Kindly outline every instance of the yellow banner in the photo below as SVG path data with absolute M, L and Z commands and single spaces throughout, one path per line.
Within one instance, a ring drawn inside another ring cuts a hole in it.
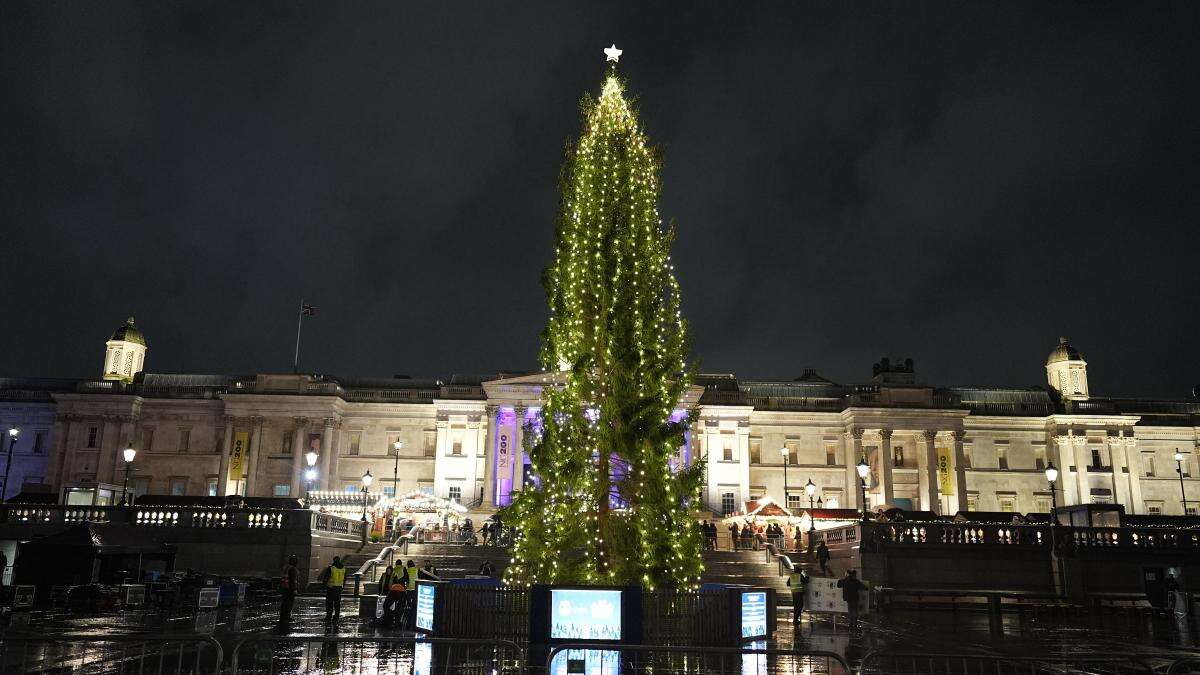
M 249 436 L 249 432 L 235 432 L 231 449 L 231 454 L 229 468 L 229 480 L 240 480 L 244 478 L 246 470 L 246 455 L 248 447 Z
M 948 448 L 940 447 L 936 449 L 937 455 L 937 470 L 940 493 L 943 495 L 955 495 L 955 480 L 953 463 L 952 458 L 952 450 Z

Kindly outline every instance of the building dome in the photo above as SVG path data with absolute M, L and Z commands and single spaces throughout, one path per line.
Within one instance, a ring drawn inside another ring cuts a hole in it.
M 135 325 L 132 315 L 110 337 L 110 341 L 121 341 L 136 344 L 145 347 L 146 345 L 145 339 L 141 331 Z
M 1082 361 L 1083 357 L 1081 353 L 1069 344 L 1066 337 L 1059 337 L 1059 343 L 1047 358 L 1046 364 L 1048 365 L 1064 361 Z

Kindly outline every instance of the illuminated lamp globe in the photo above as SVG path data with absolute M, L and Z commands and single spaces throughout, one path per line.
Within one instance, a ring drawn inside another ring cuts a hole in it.
M 316 466 L 315 465 L 319 456 L 317 452 L 313 451 L 309 451 L 305 456 L 306 457 L 307 465 L 310 467 Z
M 316 479 L 317 473 L 315 469 L 309 468 L 305 473 L 305 477 L 306 481 L 311 482 Z
M 1177 449 L 1173 456 L 1176 462 L 1182 462 L 1184 458 L 1184 455 Z
M 1047 466 L 1044 471 L 1046 478 L 1049 483 L 1054 483 L 1058 477 L 1059 471 L 1053 464 L 1051 461 Z
M 781 447 L 780 450 L 780 454 L 786 459 L 789 455 L 789 449 L 786 447 Z
M 856 466 L 856 470 L 858 474 L 861 479 L 865 479 L 870 472 L 870 468 L 864 456 Z
M 361 479 L 364 487 L 369 488 L 372 483 L 374 478 L 369 469 L 363 474 Z
M 8 435 L 12 438 L 17 438 L 20 433 L 20 428 L 13 426 L 8 431 Z
M 137 451 L 131 447 L 127 448 L 123 451 L 123 458 L 126 463 L 131 463 L 134 461 Z
M 398 440 L 393 442 L 392 446 L 398 456 L 403 446 L 403 442 Z
M 817 486 L 812 482 L 810 478 L 807 483 L 804 487 L 806 493 L 811 497 L 816 494 Z

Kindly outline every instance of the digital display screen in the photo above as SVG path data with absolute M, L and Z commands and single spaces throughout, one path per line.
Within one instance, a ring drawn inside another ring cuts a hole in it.
M 417 629 L 429 631 L 433 630 L 435 606 L 435 600 L 437 588 L 431 584 L 418 584 L 417 591 L 417 599 L 415 617 L 415 624 Z
M 763 591 L 750 591 L 741 593 L 741 638 L 761 638 L 767 636 L 768 627 L 767 606 L 767 593 Z
M 743 654 L 742 659 L 741 675 L 767 675 L 768 669 L 768 654 L 750 653 L 752 654 Z M 766 650 L 768 644 L 764 641 L 758 641 L 749 643 L 743 646 L 749 649 Z
M 620 663 L 619 652 L 604 650 L 566 650 L 555 654 L 550 669 L 550 675 L 620 675 Z
M 622 621 L 621 610 L 622 590 L 581 589 L 552 589 L 550 600 L 550 638 L 555 639 L 618 641 L 622 638 Z M 420 610 L 420 600 L 418 600 L 418 613 Z
M 425 642 L 417 642 L 414 646 L 414 650 L 412 675 L 432 675 L 433 671 L 432 660 L 432 644 Z

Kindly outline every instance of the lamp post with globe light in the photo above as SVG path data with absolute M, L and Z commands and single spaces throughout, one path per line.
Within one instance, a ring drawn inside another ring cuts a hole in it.
M 863 520 L 868 520 L 869 515 L 866 492 L 866 478 L 870 471 L 870 467 L 864 455 L 856 466 L 856 470 L 860 479 L 860 487 L 862 498 Z
M 363 486 L 363 510 L 362 521 L 367 523 L 367 510 L 369 495 L 369 489 L 374 478 L 369 468 L 363 475 L 361 479 Z
M 3 481 L 0 485 L 0 502 L 7 498 L 7 485 L 10 472 L 11 460 L 15 444 L 20 434 L 20 429 L 14 425 L 8 431 L 9 442 L 7 447 L 6 460 Z
M 305 472 L 306 488 L 307 492 L 306 499 L 313 490 L 314 482 L 317 476 L 317 471 L 315 468 L 316 463 L 319 456 L 317 452 L 310 450 L 305 456 L 308 468 Z
M 784 496 L 783 504 L 786 509 L 788 503 L 788 493 L 787 468 L 789 463 L 790 453 L 788 447 L 783 447 L 779 449 L 783 459 L 784 481 Z
M 1182 469 L 1182 463 L 1184 456 L 1177 447 L 1174 454 L 1174 458 L 1177 463 L 1177 471 L 1179 478 L 1183 511 L 1183 515 L 1187 515 L 1187 503 L 1184 480 L 1184 475 Z
M 134 448 L 128 447 L 123 452 L 123 458 L 125 463 L 124 480 L 121 501 L 122 505 L 125 505 L 128 494 L 128 487 L 131 469 L 132 464 L 136 456 L 137 452 Z
M 1056 519 L 1055 512 L 1057 507 L 1056 490 L 1056 482 L 1059 472 L 1052 462 L 1049 462 L 1044 471 L 1051 493 L 1052 498 L 1051 525 L 1054 525 Z
M 398 440 L 393 442 L 394 458 L 393 483 L 393 492 L 392 499 L 395 499 L 398 494 L 398 464 L 403 443 L 404 442 Z
M 810 505 L 809 515 L 810 519 L 810 526 L 808 540 L 808 551 L 811 556 L 814 544 L 813 541 L 815 530 L 815 518 L 813 512 L 815 507 L 814 498 L 818 487 L 812 482 L 810 477 L 804 488 L 809 499 Z

